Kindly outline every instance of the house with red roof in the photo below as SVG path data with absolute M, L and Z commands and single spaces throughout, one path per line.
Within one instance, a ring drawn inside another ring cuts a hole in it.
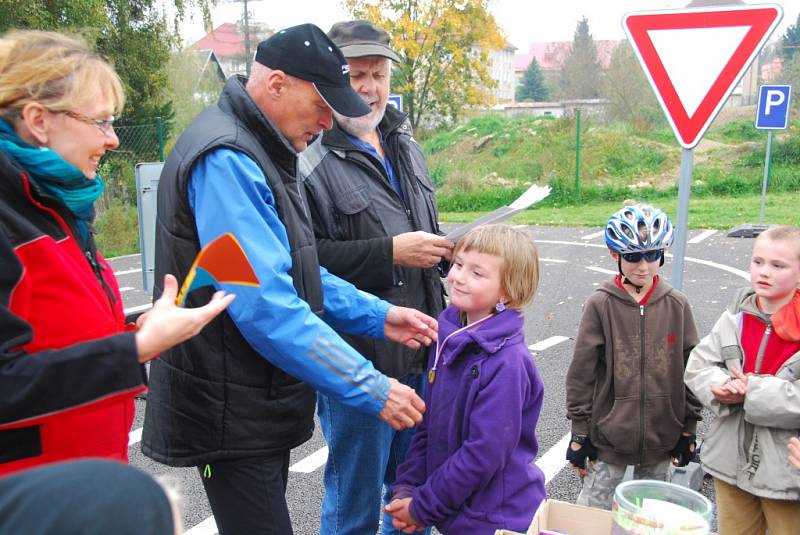
M 244 35 L 241 24 L 233 23 L 223 23 L 214 29 L 190 47 L 196 50 L 211 50 L 219 61 L 222 67 L 226 77 L 236 74 L 246 74 L 246 60 L 247 56 Z M 265 25 L 251 22 L 250 27 L 250 57 L 254 56 L 258 42 L 271 36 L 274 32 Z
M 572 41 L 554 41 L 552 42 L 532 42 L 527 52 L 516 52 L 514 68 L 517 85 L 521 79 L 524 72 L 535 57 L 543 74 L 552 76 L 560 70 L 569 54 L 572 46 Z M 621 41 L 611 40 L 595 40 L 594 42 L 600 64 L 603 69 L 608 68 L 614 50 Z

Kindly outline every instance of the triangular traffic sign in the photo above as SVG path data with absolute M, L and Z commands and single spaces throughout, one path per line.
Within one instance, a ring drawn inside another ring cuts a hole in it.
M 740 79 L 782 18 L 782 9 L 776 3 L 746 6 L 724 6 L 630 13 L 623 18 L 623 27 L 681 146 L 691 148 L 697 144 Z

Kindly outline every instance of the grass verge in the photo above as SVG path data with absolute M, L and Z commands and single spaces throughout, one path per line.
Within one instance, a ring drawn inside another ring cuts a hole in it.
M 747 195 L 749 196 L 714 198 L 709 197 L 690 199 L 688 224 L 689 228 L 715 229 L 727 229 L 743 223 L 758 223 L 761 199 L 760 195 Z M 593 200 L 589 203 L 581 205 L 551 206 L 535 207 L 512 218 L 512 223 L 565 226 L 602 227 L 613 213 L 622 207 L 623 203 L 618 201 Z M 766 195 L 765 224 L 798 224 L 797 201 L 798 197 L 796 193 L 776 193 Z M 474 212 L 440 212 L 440 221 L 450 223 L 464 223 L 472 221 L 488 211 Z M 675 223 L 677 219 L 677 198 L 655 200 L 653 204 L 667 212 Z M 640 201 L 648 202 L 645 198 Z

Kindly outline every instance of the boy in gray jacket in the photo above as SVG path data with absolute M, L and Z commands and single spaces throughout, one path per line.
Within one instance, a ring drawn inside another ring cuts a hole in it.
M 696 422 L 700 419 L 701 405 L 683 384 L 685 361 L 698 340 L 692 312 L 686 297 L 658 277 L 657 272 L 664 262 L 664 251 L 673 241 L 673 227 L 665 212 L 648 205 L 640 204 L 624 208 L 613 215 L 606 226 L 605 237 L 611 256 L 617 263 L 619 275 L 596 290 L 585 303 L 566 384 L 568 417 L 572 422 L 572 438 L 566 457 L 578 470 L 583 482 L 577 504 L 610 509 L 615 488 L 622 481 L 627 465 L 635 465 L 634 478 L 666 480 L 670 460 L 679 467 L 687 464 L 694 455 Z
M 773 535 L 797 534 L 800 529 L 800 474 L 790 463 L 786 446 L 800 429 L 800 289 L 800 227 L 772 227 L 761 234 L 755 242 L 750 265 L 751 288 L 742 289 L 715 324 L 712 330 L 691 353 L 685 372 L 686 384 L 716 416 L 704 442 L 702 461 L 704 470 L 714 477 L 720 535 L 763 535 L 768 528 Z

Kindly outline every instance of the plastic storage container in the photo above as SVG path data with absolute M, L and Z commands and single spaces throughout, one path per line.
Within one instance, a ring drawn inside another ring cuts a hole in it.
M 619 484 L 615 491 L 613 510 L 614 514 L 611 535 L 709 535 L 712 505 L 708 499 L 693 490 L 677 485 L 661 481 L 647 480 L 632 480 Z

